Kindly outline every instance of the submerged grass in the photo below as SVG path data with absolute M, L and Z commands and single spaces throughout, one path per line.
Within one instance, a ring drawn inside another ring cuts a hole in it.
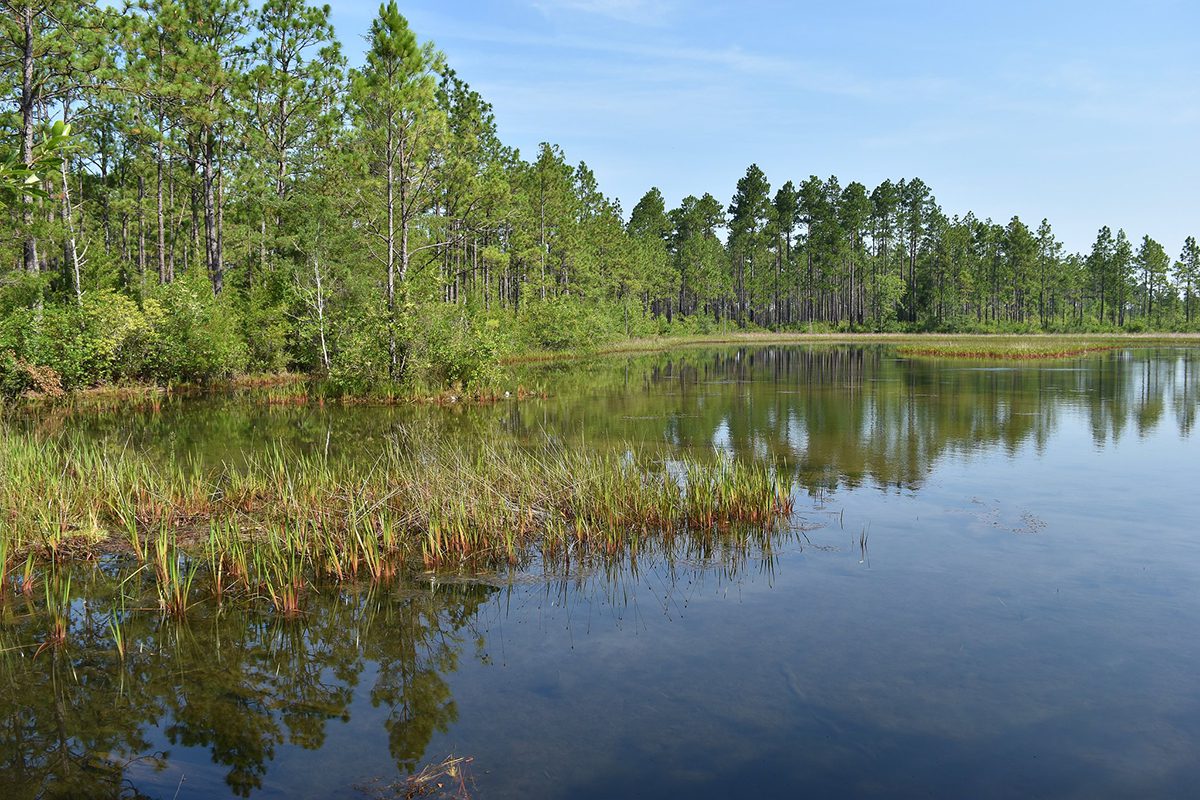
M 281 614 L 297 614 L 315 581 L 388 580 L 407 564 L 432 569 L 471 569 L 520 564 L 534 553 L 558 561 L 635 552 L 644 537 L 686 535 L 702 543 L 734 525 L 768 531 L 793 512 L 792 482 L 765 465 L 731 460 L 651 461 L 629 448 L 620 452 L 578 452 L 548 440 L 532 447 L 499 441 L 465 449 L 427 432 L 403 430 L 372 464 L 280 450 L 260 454 L 244 464 L 205 471 L 186 463 L 156 461 L 144 454 L 66 436 L 44 438 L 3 429 L 0 440 L 0 587 L 32 590 L 32 564 L 59 563 L 117 553 L 141 564 L 154 575 L 162 615 L 183 617 L 194 599 L 197 573 L 217 601 L 230 594 L 262 599 Z M 23 578 L 10 575 L 21 558 L 27 561 Z

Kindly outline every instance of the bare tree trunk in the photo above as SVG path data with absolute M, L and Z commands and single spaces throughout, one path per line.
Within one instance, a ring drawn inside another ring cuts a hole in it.
M 138 238 L 137 261 L 141 293 L 144 297 L 146 277 L 146 244 L 144 207 L 145 193 L 145 181 L 143 176 L 139 175 L 137 179 L 138 192 L 137 197 L 137 216 Z
M 169 282 L 167 266 L 165 242 L 165 225 L 163 187 L 163 176 L 164 156 L 163 139 L 165 135 L 165 118 L 161 96 L 158 101 L 158 136 L 156 144 L 156 189 L 157 247 L 158 267 L 160 284 L 165 284 Z M 164 55 L 161 36 L 159 42 L 159 57 L 160 71 Z
M 217 219 L 216 236 L 216 249 L 217 271 L 220 276 L 222 289 L 225 268 L 224 249 L 224 190 L 223 171 L 219 170 L 216 173 L 216 215 Z
M 400 195 L 400 246 L 399 250 L 400 266 L 398 273 L 399 282 L 403 284 L 407 277 L 411 262 L 410 245 L 410 219 L 411 215 L 408 178 L 409 174 L 409 166 L 406 160 L 407 156 L 402 141 L 400 153 L 400 179 L 399 183 Z M 392 344 L 394 355 L 394 365 L 397 370 L 396 378 L 403 372 L 407 353 L 399 354 L 395 341 L 395 325 L 393 325 L 393 339 Z M 394 299 L 393 301 L 393 319 L 395 319 Z
M 267 271 L 267 223 L 265 209 L 260 218 L 259 264 L 260 272 L 265 275 Z M 253 271 L 249 269 L 249 287 L 253 288 Z
M 540 242 L 541 286 L 540 292 L 542 301 L 546 299 L 546 257 L 547 251 L 545 217 L 545 197 L 544 178 L 539 200 L 540 228 L 539 242 Z
M 64 158 L 61 164 L 61 169 L 63 186 L 62 191 L 62 218 L 67 234 L 64 246 L 64 254 L 67 265 L 72 270 L 72 281 L 77 303 L 82 303 L 82 284 L 80 259 L 78 253 L 74 225 L 71 210 L 70 192 L 68 178 L 67 159 Z
M 171 246 L 167 265 L 166 282 L 168 283 L 174 280 L 176 271 L 176 244 L 177 238 L 174 234 L 171 239 Z M 168 203 L 172 210 L 175 206 L 175 180 L 174 171 L 168 171 Z

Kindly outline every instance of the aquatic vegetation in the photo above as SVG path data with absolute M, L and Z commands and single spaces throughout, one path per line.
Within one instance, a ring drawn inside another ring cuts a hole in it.
M 108 631 L 119 659 L 123 662 L 126 658 L 128 645 L 124 620 L 125 613 L 124 602 L 124 595 L 122 594 L 121 608 L 112 608 L 109 613 Z
M 285 525 L 267 537 L 265 546 L 255 547 L 253 553 L 255 582 L 264 596 L 268 598 L 273 609 L 284 614 L 294 614 L 300 612 L 300 598 L 307 584 L 305 547 L 298 530 Z
M 160 611 L 166 616 L 181 617 L 185 615 L 190 604 L 189 600 L 192 586 L 199 567 L 199 562 L 180 551 L 175 536 L 164 522 L 159 528 L 159 532 L 154 544 L 152 556 Z
M 415 772 L 398 781 L 388 783 L 378 780 L 355 787 L 362 793 L 373 800 L 411 800 L 422 797 L 446 798 L 450 800 L 470 800 L 475 783 L 469 769 L 474 759 L 470 757 L 458 757 L 452 754 L 441 761 L 427 764 L 419 772 Z
M 13 543 L 7 535 L 0 535 L 0 597 L 4 596 L 7 592 L 8 587 L 10 563 Z
M 907 356 L 1022 359 L 1062 357 L 1125 347 L 1196 345 L 1200 341 L 1195 334 L 1177 333 L 1133 334 L 1064 334 L 1042 333 L 1004 334 L 970 333 L 921 333 L 742 331 L 696 335 L 632 338 L 609 344 L 569 350 L 533 351 L 507 356 L 502 362 L 508 365 L 540 365 L 597 359 L 606 356 L 633 356 L 706 349 L 718 346 L 745 346 L 804 345 L 817 347 L 843 344 L 895 346 L 898 353 Z
M 906 342 L 897 346 L 896 350 L 899 355 L 907 357 L 928 357 L 982 360 L 1033 360 L 1065 358 L 1114 350 L 1130 346 L 1130 338 L 1093 337 L 1024 336 L 1020 337 L 975 337 L 966 336 Z M 1141 344 L 1153 344 L 1159 340 L 1146 339 Z
M 34 565 L 116 554 L 146 565 L 153 575 L 161 614 L 178 617 L 187 614 L 197 573 L 204 571 L 211 596 L 219 600 L 231 592 L 265 599 L 276 612 L 296 614 L 314 579 L 388 581 L 407 565 L 428 569 L 454 569 L 519 564 L 535 551 L 552 560 L 633 552 L 645 536 L 707 538 L 715 529 L 745 526 L 768 530 L 793 512 L 792 480 L 761 463 L 722 458 L 668 461 L 650 459 L 629 448 L 619 451 L 575 451 L 549 439 L 529 447 L 505 440 L 463 449 L 425 431 L 403 429 L 376 460 L 367 464 L 277 448 L 246 459 L 246 463 L 205 470 L 184 462 L 161 463 L 144 454 L 63 435 L 41 438 L 8 430 L 0 432 L 0 470 L 10 478 L 0 488 L 0 518 L 5 524 L 0 560 L 0 577 L 20 554 L 28 558 L 21 588 L 31 591 Z M 30 502 L 30 498 L 53 498 L 52 503 Z
M 45 582 L 45 607 L 50 620 L 50 629 L 36 652 L 38 654 L 45 650 L 60 647 L 66 643 L 70 624 L 71 594 L 71 577 L 69 573 L 64 574 L 57 571 L 50 571 Z

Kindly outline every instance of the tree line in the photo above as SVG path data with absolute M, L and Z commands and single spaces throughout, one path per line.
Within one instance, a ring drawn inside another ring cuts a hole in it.
M 873 188 L 814 176 L 773 189 L 762 170 L 751 164 L 727 204 L 712 194 L 687 197 L 670 210 L 658 188 L 649 190 L 628 214 L 599 188 L 592 170 L 545 143 L 528 158 L 499 138 L 492 107 L 454 71 L 431 43 L 419 41 L 393 0 L 379 7 L 361 66 L 350 69 L 325 8 L 294 0 L 139 0 L 114 9 L 90 0 L 2 0 L 0 67 L 11 88 L 0 124 L 5 145 L 0 162 L 0 383 L 8 393 L 53 384 L 69 387 L 121 380 L 196 380 L 235 372 L 295 369 L 321 374 L 349 391 L 410 381 L 483 383 L 505 350 L 576 347 L 630 335 L 704 332 L 719 326 L 814 330 L 1031 330 L 1195 327 L 1200 247 L 1189 237 L 1176 259 L 1159 243 L 1102 228 L 1090 253 L 1068 254 L 1045 219 L 1034 229 L 1016 217 L 1006 223 L 945 213 L 920 178 L 884 182 Z

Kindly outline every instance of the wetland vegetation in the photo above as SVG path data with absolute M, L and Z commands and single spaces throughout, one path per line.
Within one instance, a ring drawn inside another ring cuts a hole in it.
M 637 549 L 640 536 L 685 534 L 698 539 L 739 524 L 768 529 L 792 508 L 790 478 L 775 476 L 768 467 L 731 460 L 646 462 L 634 450 L 574 451 L 552 442 L 533 447 L 485 442 L 473 449 L 437 441 L 430 433 L 396 432 L 384 448 L 366 463 L 278 450 L 245 454 L 237 466 L 224 463 L 213 469 L 154 460 L 122 446 L 106 446 L 67 437 L 37 438 L 7 431 L 0 436 L 0 468 L 6 477 L 0 496 L 5 536 L 0 544 L 0 592 L 16 584 L 25 594 L 32 591 L 30 566 L 122 553 L 153 567 L 163 591 L 163 611 L 184 612 L 192 577 L 202 562 L 219 597 L 230 587 L 267 596 L 278 610 L 294 612 L 310 571 L 339 580 L 390 578 L 404 562 L 456 569 L 520 563 L 533 544 L 547 560 L 580 558 L 592 550 L 614 555 Z M 10 571 L 24 560 L 26 567 L 18 575 Z

